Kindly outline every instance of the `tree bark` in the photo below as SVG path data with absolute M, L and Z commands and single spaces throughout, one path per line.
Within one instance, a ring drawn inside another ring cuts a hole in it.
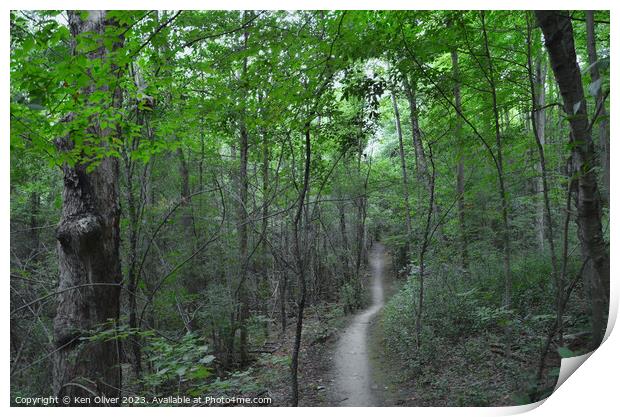
M 63 201 L 61 219 L 57 231 L 59 262 L 59 304 L 54 322 L 53 391 L 57 396 L 90 397 L 94 395 L 104 395 L 108 397 L 120 397 L 121 383 L 120 352 L 118 340 L 96 341 L 84 340 L 95 330 L 112 330 L 119 316 L 119 300 L 122 277 L 119 254 L 119 226 L 120 216 L 119 193 L 119 161 L 113 157 L 104 157 L 94 169 L 86 162 L 79 162 L 73 166 L 65 163 L 62 168 L 64 176 Z M 117 23 L 107 19 L 106 11 L 89 11 L 86 18 L 80 17 L 80 12 L 68 11 L 69 28 L 73 39 L 72 53 L 76 54 L 76 38 L 87 31 L 103 37 L 106 27 Z M 111 129 L 102 129 L 95 121 L 91 121 L 87 132 L 98 138 L 99 146 L 109 147 L 108 137 L 112 134 Z M 106 60 L 108 52 L 101 41 L 100 47 L 86 55 L 89 60 Z M 70 135 L 57 141 L 57 146 L 62 153 L 74 148 L 74 139 Z M 121 105 L 120 88 L 112 90 L 107 86 L 99 88 L 109 93 L 114 107 Z M 86 96 L 94 92 L 97 87 L 93 83 L 81 91 Z M 62 291 L 68 287 L 82 286 L 77 289 Z M 123 40 L 119 39 L 112 48 L 117 48 Z M 68 121 L 76 116 L 70 115 L 64 121 Z
M 577 188 L 576 203 L 578 232 L 583 260 L 588 266 L 585 271 L 590 290 L 592 339 L 590 348 L 596 349 L 602 341 L 605 331 L 609 282 L 609 258 L 607 246 L 603 237 L 601 219 L 601 199 L 599 194 L 595 172 L 591 169 L 596 162 L 594 145 L 591 134 L 587 112 L 587 103 L 584 96 L 581 76 L 575 52 L 572 24 L 569 14 L 563 11 L 536 11 L 536 17 L 545 37 L 545 44 L 550 56 L 551 65 L 563 99 L 565 112 L 567 113 L 571 131 L 570 141 L 573 173 L 577 178 Z

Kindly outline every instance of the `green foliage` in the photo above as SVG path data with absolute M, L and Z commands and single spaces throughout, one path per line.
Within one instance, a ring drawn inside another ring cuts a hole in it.
M 156 389 L 161 392 L 173 389 L 176 384 L 187 383 L 199 383 L 209 377 L 212 373 L 211 365 L 216 357 L 208 353 L 208 347 L 203 339 L 194 333 L 187 333 L 180 341 L 173 343 L 162 337 L 151 336 L 147 341 L 145 352 L 148 356 L 148 360 L 154 371 L 144 376 L 143 380 L 148 387 Z
M 360 292 L 354 285 L 350 283 L 345 283 L 340 289 L 340 303 L 344 306 L 345 312 L 351 312 L 355 310 L 361 306 Z
M 558 354 L 563 358 L 569 358 L 577 355 L 576 354 L 576 353 L 564 346 L 560 347 L 558 347 L 557 350 Z

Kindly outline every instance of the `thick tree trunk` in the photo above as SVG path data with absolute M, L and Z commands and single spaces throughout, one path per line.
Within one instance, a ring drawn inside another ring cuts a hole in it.
M 603 204 L 609 207 L 610 177 L 610 134 L 608 116 L 605 106 L 605 99 L 602 86 L 599 68 L 596 46 L 596 35 L 594 21 L 594 11 L 585 11 L 586 19 L 587 43 L 589 65 L 592 85 L 599 85 L 595 92 L 595 99 L 596 107 L 599 108 L 599 135 L 600 161 L 603 174 L 602 189 Z
M 120 216 L 119 193 L 119 167 L 117 159 L 106 156 L 91 173 L 87 162 L 63 166 L 64 182 L 62 215 L 57 231 L 59 262 L 59 304 L 54 322 L 53 391 L 58 396 L 85 397 L 104 395 L 110 397 L 119 397 L 121 387 L 120 350 L 117 340 L 103 341 L 89 341 L 84 339 L 94 330 L 112 330 L 119 315 L 119 299 L 122 278 L 119 255 L 119 224 Z M 115 23 L 107 20 L 105 11 L 90 11 L 84 21 L 78 12 L 69 11 L 68 15 L 71 33 L 74 38 L 88 31 L 102 36 L 107 26 Z M 107 137 L 111 135 L 110 129 L 103 130 L 94 122 L 88 128 L 88 132 L 101 140 L 100 146 L 107 146 Z M 57 144 L 60 151 L 70 150 L 74 147 L 73 137 L 69 136 L 58 140 Z M 102 46 L 87 55 L 89 59 L 106 59 L 107 50 Z M 110 91 L 109 87 L 103 87 L 112 97 L 114 106 L 120 106 L 120 89 Z M 85 95 L 95 91 L 95 85 L 83 89 Z
M 601 201 L 595 174 L 591 167 L 595 165 L 595 147 L 592 139 L 587 112 L 587 105 L 584 95 L 581 76 L 575 51 L 572 25 L 569 13 L 562 11 L 536 11 L 536 16 L 544 34 L 546 47 L 549 53 L 552 68 L 564 102 L 564 109 L 567 114 L 571 130 L 571 153 L 574 173 L 577 178 L 577 193 L 576 200 L 578 232 L 583 260 L 587 263 L 585 271 L 590 290 L 592 336 L 591 349 L 599 347 L 605 332 L 609 283 L 609 260 L 608 249 L 603 237 L 601 221 Z

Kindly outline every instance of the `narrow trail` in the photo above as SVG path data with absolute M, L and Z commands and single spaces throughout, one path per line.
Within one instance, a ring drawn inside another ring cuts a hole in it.
M 385 247 L 379 243 L 375 243 L 370 254 L 370 262 L 372 278 L 371 290 L 372 296 L 372 303 L 370 307 L 354 316 L 351 322 L 338 342 L 335 355 L 335 363 L 336 373 L 335 380 L 336 392 L 340 399 L 339 406 L 375 406 L 380 405 L 379 399 L 373 391 L 373 384 L 368 351 L 368 331 L 370 322 L 373 318 L 384 305 L 383 284 L 385 261 Z

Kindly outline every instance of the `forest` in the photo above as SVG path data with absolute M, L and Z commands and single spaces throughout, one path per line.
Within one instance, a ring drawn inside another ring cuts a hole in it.
M 13 10 L 10 14 L 10 395 L 11 406 L 506 406 L 533 403 L 553 393 L 562 359 L 594 351 L 602 342 L 607 328 L 610 282 L 609 234 L 610 146 L 610 11 L 389 10 L 218 10 Z

